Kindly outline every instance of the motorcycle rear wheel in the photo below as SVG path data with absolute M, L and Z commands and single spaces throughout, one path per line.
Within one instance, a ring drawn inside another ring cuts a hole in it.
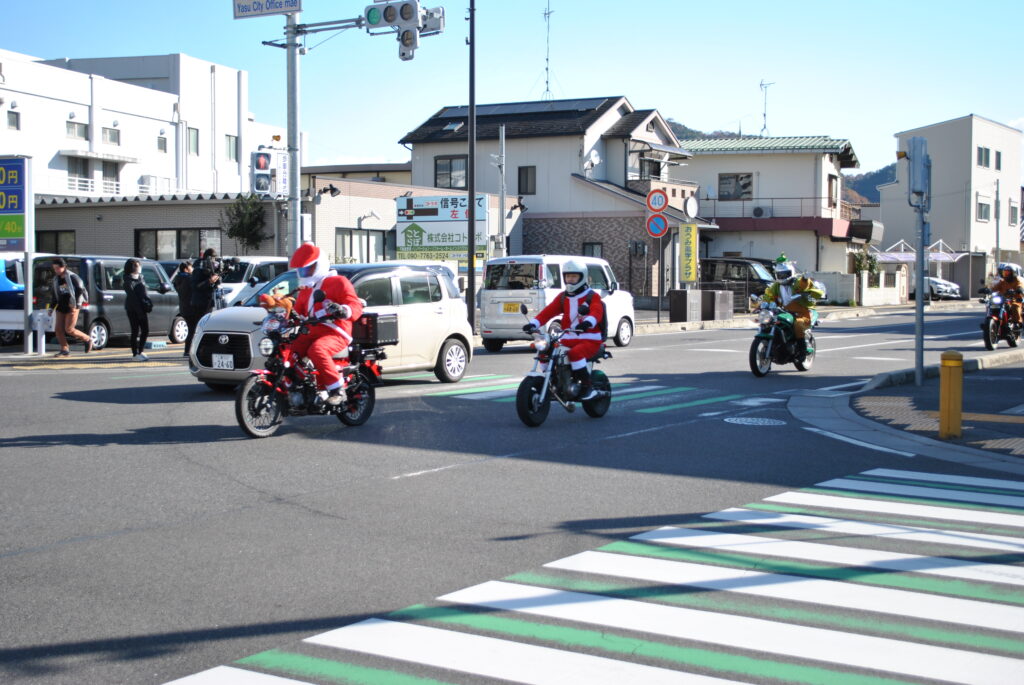
M 806 371 L 810 370 L 813 364 L 816 351 L 815 343 L 813 334 L 808 330 L 805 334 L 806 345 L 810 351 L 807 353 L 802 361 L 794 360 L 794 364 L 799 371 Z
M 237 421 L 245 433 L 254 438 L 265 438 L 274 434 L 283 422 L 283 415 L 280 405 L 272 387 L 264 383 L 259 376 L 251 376 L 240 385 L 236 393 L 235 410 Z
M 756 377 L 762 377 L 768 374 L 771 369 L 772 361 L 768 354 L 768 346 L 770 341 L 764 338 L 755 338 L 752 342 L 749 354 L 749 363 L 750 369 Z
M 594 399 L 585 401 L 581 403 L 587 415 L 594 418 L 599 418 L 604 416 L 610 407 L 611 401 L 611 387 L 610 382 L 605 373 L 601 371 L 595 371 L 591 374 L 593 388 L 606 394 Z
M 983 339 L 986 350 L 994 350 L 998 344 L 999 336 L 999 324 L 997 320 L 991 317 L 986 320 L 986 325 L 983 331 Z
M 523 379 L 518 389 L 516 397 L 516 408 L 518 416 L 524 424 L 530 427 L 537 427 L 543 424 L 549 414 L 551 402 L 550 393 L 546 393 L 542 401 L 540 395 L 544 387 L 546 378 L 531 376 Z
M 364 374 L 359 373 L 346 391 L 346 401 L 338 411 L 337 416 L 342 423 L 351 426 L 358 426 L 364 424 L 371 416 L 375 406 L 375 388 Z

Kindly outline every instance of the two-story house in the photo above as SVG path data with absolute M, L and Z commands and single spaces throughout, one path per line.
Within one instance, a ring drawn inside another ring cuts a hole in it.
M 842 200 L 842 169 L 857 168 L 859 164 L 850 141 L 823 136 L 805 137 L 717 138 L 687 139 L 680 142 L 693 155 L 684 168 L 669 172 L 700 184 L 700 215 L 714 221 L 719 228 L 704 245 L 704 256 L 736 256 L 771 259 L 783 252 L 804 271 L 846 273 L 850 271 L 849 252 L 863 250 L 865 243 L 877 244 L 882 239 L 880 223 L 867 221 L 860 222 L 850 206 Z
M 995 265 L 1001 261 L 1021 263 L 1020 227 L 1021 187 L 1021 148 L 1024 134 L 1019 130 L 977 115 L 970 115 L 897 133 L 897 151 L 907 151 L 911 137 L 925 137 L 931 164 L 931 206 L 928 215 L 930 226 L 929 245 L 941 240 L 954 252 L 951 264 L 942 265 L 942 277 L 959 283 L 963 293 L 973 293 L 977 288 L 979 279 L 995 271 Z M 916 246 L 917 216 L 907 199 L 908 162 L 899 162 L 895 182 L 880 186 L 880 217 L 886 228 L 886 243 L 894 243 L 901 240 Z M 937 273 L 938 264 L 934 258 L 950 259 L 942 255 L 932 255 L 931 273 Z
M 677 278 L 679 224 L 694 222 L 708 230 L 715 227 L 686 212 L 687 199 L 696 196 L 697 186 L 691 182 L 670 180 L 670 169 L 685 163 L 689 156 L 657 109 L 637 110 L 624 96 L 566 100 L 536 101 L 481 105 L 476 108 L 476 187 L 479 192 L 499 193 L 503 177 L 493 162 L 499 153 L 499 128 L 504 126 L 505 142 L 504 186 L 523 212 L 519 225 L 510 234 L 509 253 L 557 253 L 601 256 L 611 263 L 623 286 L 640 295 L 653 295 L 675 286 Z M 412 148 L 412 184 L 464 190 L 467 184 L 468 107 L 462 106 L 443 107 L 399 142 Z M 645 227 L 647 192 L 654 187 L 664 189 L 669 197 L 667 237 L 651 239 Z

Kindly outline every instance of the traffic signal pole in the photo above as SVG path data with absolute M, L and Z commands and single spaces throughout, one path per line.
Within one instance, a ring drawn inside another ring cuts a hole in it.
M 476 138 L 475 70 L 475 0 L 469 0 L 469 92 L 467 180 L 468 209 L 467 252 L 467 284 L 466 299 L 469 325 L 475 327 L 476 315 L 475 250 L 476 206 L 475 197 L 476 193 L 475 172 Z
M 299 189 L 301 171 L 299 129 L 300 112 L 299 107 L 300 77 L 298 31 L 298 13 L 287 14 L 286 31 L 287 69 L 287 144 L 289 171 L 288 176 L 287 223 L 289 254 L 295 253 L 301 243 L 301 211 Z

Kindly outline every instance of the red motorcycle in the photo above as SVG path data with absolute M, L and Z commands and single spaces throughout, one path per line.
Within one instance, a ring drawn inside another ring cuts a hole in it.
M 337 306 L 328 305 L 329 315 L 318 318 L 302 318 L 293 312 L 286 316 L 283 310 L 271 310 L 260 326 L 266 337 L 260 343 L 260 350 L 266 357 L 265 369 L 252 370 L 252 375 L 237 389 L 235 407 L 236 418 L 243 431 L 253 438 L 269 437 L 277 431 L 286 416 L 333 415 L 348 426 L 362 425 L 371 417 L 375 404 L 375 384 L 380 382 L 381 370 L 377 362 L 387 358 L 383 347 L 352 342 L 347 353 L 348 365 L 337 363 L 337 369 L 345 383 L 345 398 L 339 405 L 327 403 L 327 393 L 317 387 L 318 371 L 309 359 L 297 355 L 289 344 L 313 326 L 332 318 Z M 376 328 L 376 314 L 364 314 L 354 329 L 359 326 Z M 314 294 L 318 302 L 324 301 L 324 293 L 320 291 Z
M 1000 339 L 1005 339 L 1010 347 L 1017 347 L 1021 332 L 1021 324 L 1009 322 L 1010 308 L 1008 298 L 999 293 L 992 293 L 989 288 L 982 288 L 977 292 L 987 296 L 978 300 L 987 306 L 987 313 L 985 319 L 981 324 L 984 344 L 987 350 L 994 350 Z M 1007 296 L 1018 297 L 1022 294 L 1020 289 L 1008 291 Z

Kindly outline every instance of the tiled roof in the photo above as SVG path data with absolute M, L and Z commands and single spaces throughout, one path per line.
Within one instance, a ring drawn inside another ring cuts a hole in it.
M 234 201 L 246 193 L 169 193 L 156 195 L 114 196 L 75 196 L 53 195 L 36 195 L 36 205 L 44 206 L 105 204 L 139 202 L 138 203 L 148 202 L 213 201 Z
M 682 140 L 681 145 L 696 156 L 703 154 L 748 154 L 771 153 L 808 153 L 839 154 L 842 168 L 858 167 L 859 163 L 849 140 L 832 138 L 828 136 L 795 136 L 791 137 L 738 138 L 703 138 Z
M 643 123 L 655 110 L 650 109 L 646 110 L 639 110 L 626 115 L 601 136 L 605 138 L 616 138 L 629 137 L 633 131 Z
M 477 140 L 498 139 L 499 124 L 505 124 L 506 138 L 582 135 L 602 115 L 622 100 L 622 96 L 551 101 L 537 101 L 477 106 L 476 134 Z M 466 141 L 468 134 L 467 116 L 468 108 L 464 106 L 444 107 L 416 129 L 405 135 L 398 143 L 405 144 L 462 141 Z

